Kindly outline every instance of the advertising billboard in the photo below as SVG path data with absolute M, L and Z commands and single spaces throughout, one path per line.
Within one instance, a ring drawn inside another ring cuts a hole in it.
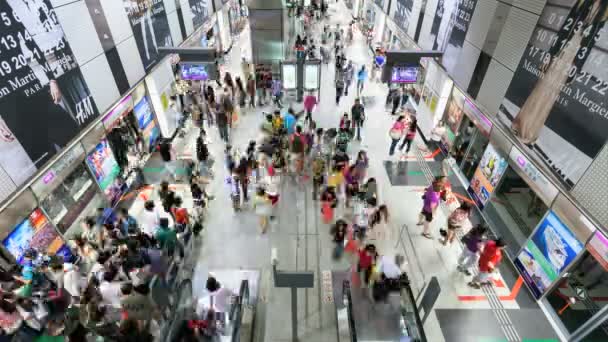
M 82 129 L 99 115 L 97 108 L 58 20 L 50 0 L 28 1 L 13 1 L 1 0 L 0 5 L 0 87 L 0 130 L 2 134 L 0 141 L 0 165 L 5 169 L 16 185 L 22 184 L 53 156 L 64 147 Z
M 408 84 L 415 83 L 418 81 L 419 67 L 409 67 L 399 66 L 392 68 L 391 79 L 390 83 L 395 83 Z
M 99 186 L 106 196 L 112 205 L 118 201 L 122 195 L 123 187 L 123 183 L 118 176 L 121 170 L 106 139 L 104 139 L 86 156 L 86 162 Z
M 173 46 L 173 43 L 170 31 L 167 14 L 164 5 L 163 0 L 123 0 L 124 5 L 143 64 L 147 73 L 152 67 L 162 59 L 158 51 L 158 47 Z
M 143 96 L 138 103 L 134 106 L 134 113 L 136 117 L 139 129 L 142 133 L 144 141 L 148 149 L 148 150 L 152 150 L 160 136 L 160 131 L 153 118 L 153 114 L 147 96 Z
M 406 32 L 407 32 L 411 19 L 414 0 L 397 0 L 395 4 L 395 10 L 394 8 L 393 18 L 394 22 Z
M 188 0 L 190 8 L 192 15 L 193 26 L 195 30 L 201 26 L 209 16 L 209 11 L 211 3 L 211 0 Z
M 608 16 L 608 2 L 603 0 L 567 1 L 549 0 L 546 4 L 519 63 L 499 109 L 498 118 L 506 124 L 537 160 L 545 164 L 563 183 L 567 188 L 572 188 L 581 177 L 608 139 L 608 74 L 606 64 L 608 57 L 608 37 L 606 23 Z
M 66 260 L 72 255 L 65 242 L 42 211 L 41 209 L 37 208 L 24 220 L 15 227 L 11 232 L 3 241 L 3 245 L 15 258 L 20 265 L 23 261 L 23 256 L 26 251 L 31 249 L 35 250 L 39 253 L 51 256 L 56 255 L 61 255 Z
M 490 198 L 495 188 L 506 170 L 508 163 L 506 159 L 501 156 L 491 144 L 488 145 L 470 183 L 468 190 L 469 193 L 476 203 L 479 208 L 483 209 Z
M 524 279 L 536 297 L 539 298 L 564 269 L 570 264 L 583 249 L 583 244 L 579 242 L 569 229 L 553 212 L 549 212 L 545 219 L 541 222 L 539 226 L 515 261 L 515 265 L 521 272 Z

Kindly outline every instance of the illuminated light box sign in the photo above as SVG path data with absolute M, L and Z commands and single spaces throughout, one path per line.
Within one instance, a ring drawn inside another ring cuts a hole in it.
M 209 74 L 210 70 L 209 69 L 208 64 L 191 64 L 181 63 L 180 66 L 180 75 L 183 80 L 190 80 L 205 81 L 209 79 Z
M 391 75 L 391 83 L 395 83 L 408 84 L 415 83 L 418 81 L 418 77 L 419 71 L 418 67 L 412 67 L 396 66 L 398 67 L 393 67 Z

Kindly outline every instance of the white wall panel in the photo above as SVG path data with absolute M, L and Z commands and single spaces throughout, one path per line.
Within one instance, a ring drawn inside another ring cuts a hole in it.
M 171 34 L 174 46 L 177 46 L 183 41 L 180 28 L 179 21 L 177 14 L 177 12 L 173 12 L 173 13 L 168 14 L 168 21 Z
M 85 3 L 83 1 L 73 3 L 69 5 L 63 6 L 56 9 L 56 13 L 60 23 L 65 33 L 68 42 L 78 63 L 82 65 L 86 64 L 90 60 L 103 53 L 103 49 L 99 41 L 98 36 Z
M 540 15 L 547 1 L 545 0 L 513 0 L 512 5 L 537 14 Z
M 127 77 L 130 86 L 133 86 L 145 76 L 145 70 L 134 38 L 130 37 L 122 42 L 117 46 L 117 49 Z
M 493 57 L 512 70 L 516 69 L 518 65 L 539 17 L 538 15 L 513 7 L 509 13 L 504 26 L 494 53 Z
M 166 13 L 172 13 L 176 11 L 176 7 L 175 0 L 163 0 L 164 5 Z
M 432 49 L 432 43 L 430 37 L 430 31 L 437 7 L 438 0 L 428 0 L 426 6 L 424 18 L 420 18 L 423 20 L 419 39 L 418 44 L 421 48 L 426 49 Z
M 453 66 L 448 68 L 448 72 L 454 79 L 457 84 L 463 89 L 467 89 L 476 66 L 481 50 L 474 46 L 469 42 L 465 40 L 460 55 L 457 60 L 457 63 Z
M 129 37 L 133 36 L 133 32 L 126 13 L 123 0 L 104 0 L 100 2 L 106 18 L 115 43 L 116 44 L 123 41 Z
M 575 186 L 571 193 L 577 200 L 577 201 L 593 215 L 597 221 L 605 227 L 608 227 L 608 210 L 606 210 L 608 201 L 608 173 L 606 170 L 608 167 L 608 145 L 605 145 L 603 149 L 595 159 L 589 168 Z
M 478 48 L 482 50 L 489 29 L 490 29 L 494 16 L 495 11 L 498 3 L 494 0 L 478 0 L 465 39 Z
M 407 33 L 412 39 L 415 35 L 416 30 L 418 23 L 419 18 L 420 20 L 420 12 L 422 5 L 422 0 L 414 0 Z M 396 5 L 391 5 L 391 7 L 395 6 L 396 8 Z
M 193 15 L 188 0 L 180 0 L 182 13 L 183 15 L 186 32 L 187 36 L 190 36 L 194 30 L 193 21 Z
M 514 73 L 503 65 L 498 62 L 493 58 L 489 66 L 479 92 L 477 96 L 476 101 L 486 109 L 487 113 L 495 116 L 502 101 L 505 95 Z
M 112 103 L 119 99 L 120 95 L 118 90 L 106 57 L 104 53 L 97 57 L 86 64 L 81 66 L 82 73 L 100 112 L 102 113 L 106 111 Z

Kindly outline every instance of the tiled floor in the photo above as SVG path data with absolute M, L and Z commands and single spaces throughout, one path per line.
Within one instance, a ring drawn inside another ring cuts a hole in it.
M 378 243 L 381 255 L 405 254 L 407 262 L 405 269 L 411 279 L 415 294 L 419 294 L 432 277 L 437 277 L 441 287 L 441 293 L 425 325 L 425 331 L 428 341 L 512 341 L 535 338 L 557 339 L 543 315 L 509 264 L 505 261 L 492 289 L 474 290 L 466 285 L 470 279 L 456 270 L 456 261 L 461 249 L 458 244 L 447 247 L 421 236 L 416 222 L 421 204 L 421 192 L 429 183 L 429 175 L 438 175 L 441 167 L 440 162 L 428 157 L 423 141 L 417 138 L 411 152 L 400 161 L 388 157 L 389 137 L 387 133 L 393 119 L 384 106 L 387 89 L 385 84 L 369 82 L 363 92 L 367 115 L 361 143 L 353 142 L 348 151 L 352 156 L 362 149 L 366 150 L 371 158 L 368 175 L 378 180 L 380 202 L 388 205 L 391 214 L 387 239 Z M 216 161 L 214 171 L 216 176 L 208 190 L 217 197 L 210 206 L 194 278 L 195 295 L 203 285 L 210 270 L 258 270 L 260 277 L 256 322 L 256 341 L 286 341 L 291 339 L 289 289 L 278 289 L 273 286 L 270 258 L 272 249 L 277 248 L 280 269 L 313 271 L 315 275 L 315 287 L 298 292 L 299 337 L 303 341 L 336 341 L 336 316 L 333 303 L 327 299 L 321 276 L 326 270 L 349 270 L 349 264 L 347 260 L 336 261 L 331 258 L 332 246 L 328 227 L 320 219 L 318 202 L 312 200 L 310 185 L 306 183 L 296 185 L 289 181 L 283 183 L 277 218 L 266 235 L 260 235 L 257 219 L 246 204 L 243 212 L 234 215 L 223 182 L 226 172 L 222 162 L 224 145 L 220 140 L 216 128 L 208 129 L 212 142 L 210 149 Z M 322 66 L 322 84 L 320 104 L 312 116 L 320 128 L 337 127 L 341 113 L 349 110 L 355 98 L 354 88 L 336 107 L 333 86 L 334 68 L 331 64 Z M 268 112 L 274 109 L 269 106 L 242 111 L 239 124 L 232 132 L 232 145 L 243 150 L 250 139 L 258 139 L 263 110 Z M 240 57 L 248 56 L 250 49 L 249 32 L 245 30 L 233 47 L 226 69 L 240 75 Z M 370 66 L 371 56 L 361 34 L 357 32 L 353 43 L 347 50 L 346 56 L 358 67 L 364 63 Z M 343 2 L 330 4 L 331 24 L 339 23 L 346 24 L 351 20 Z M 446 212 L 440 210 L 433 225 L 433 234 L 437 237 L 439 228 L 445 224 Z M 454 190 L 464 198 L 467 194 L 455 175 L 450 175 Z M 185 146 L 193 148 L 194 134 L 186 136 Z M 151 171 L 149 181 L 154 183 L 159 180 Z M 531 327 L 529 317 L 533 317 L 538 324 Z M 292 104 L 298 110 L 302 104 Z

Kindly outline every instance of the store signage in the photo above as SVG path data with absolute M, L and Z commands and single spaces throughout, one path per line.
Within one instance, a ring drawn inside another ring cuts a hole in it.
M 481 112 L 471 100 L 465 97 L 465 100 L 463 106 L 463 110 L 466 115 L 471 119 L 479 130 L 487 137 L 489 137 L 491 130 L 493 126 L 492 122 Z
M 608 272 L 608 239 L 601 231 L 596 231 L 593 236 L 589 241 L 587 245 L 587 249 L 594 257 L 601 266 Z
M 551 211 L 540 224 L 515 261 L 515 265 L 520 271 L 524 279 L 536 297 L 539 298 L 559 276 L 562 271 L 570 264 L 583 249 L 583 244 L 578 240 L 567 226 Z
M 479 208 L 483 209 L 489 200 L 495 188 L 506 170 L 508 163 L 494 147 L 489 143 L 486 149 L 470 183 L 468 190 L 469 193 L 476 203 Z
M 512 162 L 513 168 L 521 174 L 525 174 L 524 180 L 526 179 L 530 185 L 545 202 L 550 204 L 560 191 L 538 170 L 518 148 L 512 147 L 509 158 Z
M 109 112 L 103 117 L 102 121 L 107 131 L 111 130 L 118 120 L 127 113 L 132 110 L 133 106 L 132 95 L 128 95 L 123 99 Z

